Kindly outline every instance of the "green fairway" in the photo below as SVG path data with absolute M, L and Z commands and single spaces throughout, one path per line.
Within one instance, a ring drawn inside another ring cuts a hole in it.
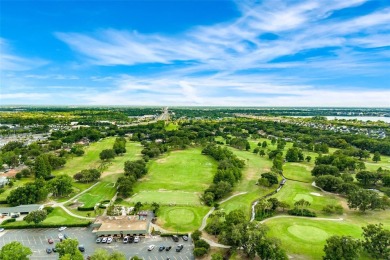
M 356 238 L 360 238 L 362 232 L 361 228 L 357 225 L 341 221 L 317 220 L 313 219 L 288 217 L 286 218 L 278 218 L 269 220 L 265 223 L 270 229 L 269 234 L 271 237 L 275 237 L 281 240 L 282 246 L 287 252 L 290 255 L 298 255 L 297 259 L 320 259 L 323 254 L 323 249 L 326 239 L 333 235 L 348 235 Z
M 116 191 L 115 187 L 114 186 L 115 183 L 111 182 L 107 182 L 103 181 L 95 186 L 90 190 L 87 192 L 83 194 L 78 198 L 76 199 L 80 202 L 83 203 L 83 207 L 92 207 L 94 206 L 98 203 L 104 200 L 109 200 L 115 195 Z
M 30 182 L 34 182 L 34 178 L 30 177 L 32 178 L 23 178 L 19 180 L 15 180 L 12 187 L 9 187 L 7 184 L 4 188 L 4 192 L 0 194 L 0 200 L 6 200 L 6 199 L 11 192 L 12 191 L 18 188 L 23 186 L 27 183 Z
M 51 224 L 55 225 L 55 224 L 59 225 L 63 225 L 65 226 L 71 224 L 85 224 L 89 222 L 88 220 L 81 219 L 73 217 L 69 215 L 62 209 L 58 207 L 56 207 L 47 217 L 42 223 L 43 224 L 47 224 L 47 225 Z M 9 223 L 3 227 L 16 226 L 24 226 L 27 228 L 34 225 L 34 223 L 30 223 L 30 224 L 24 221 L 18 221 L 10 223 Z
M 317 214 L 322 214 L 321 210 L 322 210 L 324 206 L 329 204 L 338 206 L 339 202 L 336 195 L 331 195 L 321 192 L 317 189 L 311 186 L 311 184 L 303 183 L 292 181 L 287 181 L 283 188 L 279 192 L 272 196 L 282 201 L 289 203 L 292 208 L 295 202 L 301 199 L 304 199 L 310 202 L 311 204 L 308 209 L 316 211 Z
M 162 206 L 159 210 L 158 215 L 158 219 L 157 224 L 161 226 L 165 229 L 175 232 L 190 232 L 195 230 L 200 227 L 202 220 L 203 216 L 209 211 L 209 207 L 195 206 L 191 207 L 183 206 L 178 206 L 172 207 L 166 206 Z
M 201 205 L 199 199 L 200 193 L 193 192 L 173 191 L 167 191 L 161 190 L 159 191 L 141 191 L 137 194 L 133 195 L 129 201 L 134 203 L 139 202 L 145 203 L 151 202 L 155 202 L 164 205 L 176 204 L 177 205 Z
M 148 168 L 148 174 L 142 179 L 138 183 L 135 187 L 135 193 L 139 193 L 145 191 L 175 191 L 201 193 L 209 186 L 216 171 L 216 162 L 211 158 L 201 154 L 201 149 L 196 148 L 186 150 L 176 151 L 165 154 L 160 158 L 154 161 L 150 161 Z M 158 200 L 160 193 L 156 192 L 151 198 L 151 202 Z
M 283 167 L 283 175 L 287 178 L 301 181 L 309 183 L 313 183 L 313 176 L 311 176 L 311 172 L 312 166 L 311 166 L 307 163 L 302 162 L 300 163 L 285 163 Z
M 377 162 L 377 163 L 372 161 L 373 154 L 370 154 L 370 159 L 365 160 L 366 169 L 370 171 L 376 171 L 379 167 L 383 167 L 381 168 L 384 169 L 390 170 L 390 156 L 387 156 L 381 155 L 381 161 Z

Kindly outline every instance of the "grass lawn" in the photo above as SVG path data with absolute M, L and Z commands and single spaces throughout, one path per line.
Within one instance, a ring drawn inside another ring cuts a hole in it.
M 171 131 L 176 130 L 178 129 L 178 125 L 174 123 L 170 122 L 169 124 L 165 126 L 165 130 L 167 131 Z
M 84 169 L 97 168 L 100 166 L 101 162 L 99 155 L 102 150 L 107 149 L 112 149 L 115 139 L 114 137 L 110 137 L 91 144 L 85 148 L 85 154 L 79 157 L 75 157 L 68 159 L 64 167 L 60 169 L 53 171 L 53 175 L 66 174 L 72 176 L 77 173 Z M 139 143 L 133 142 L 126 142 L 126 148 L 127 152 L 122 156 L 117 156 L 116 158 L 109 162 L 102 174 L 103 176 L 109 173 L 114 173 L 123 172 L 124 162 L 128 160 L 135 160 L 140 158 L 141 154 L 142 147 Z
M 289 255 L 297 255 L 301 256 L 304 255 L 303 259 L 320 259 L 323 254 L 323 248 L 327 238 L 333 235 L 348 235 L 360 239 L 362 231 L 360 227 L 351 223 L 322 220 L 309 219 L 305 218 L 277 218 L 268 221 L 265 223 L 270 229 L 268 236 L 275 237 L 281 240 L 281 247 L 285 249 Z M 302 259 L 301 257 L 297 257 L 298 259 Z
M 172 190 L 164 191 L 148 191 L 144 190 L 132 196 L 129 201 L 134 203 L 139 202 L 145 203 L 146 202 L 156 202 L 162 205 L 174 204 L 183 205 L 201 205 L 199 198 L 201 193 L 190 192 L 180 191 L 170 191 Z
M 178 191 L 195 192 L 193 193 L 203 192 L 210 184 L 216 171 L 216 162 L 211 158 L 201 154 L 201 148 L 194 148 L 186 150 L 176 151 L 165 154 L 160 158 L 149 162 L 147 175 L 138 182 L 134 189 L 136 194 L 144 191 Z M 158 200 L 159 192 L 154 192 L 155 196 L 151 196 L 151 202 Z
M 87 192 L 83 194 L 79 197 L 77 199 L 78 201 L 84 203 L 83 207 L 92 207 L 96 205 L 98 203 L 104 200 L 109 200 L 115 195 L 116 191 L 115 187 L 113 182 L 102 181 Z
M 167 206 L 161 206 L 158 212 L 158 217 L 157 224 L 166 229 L 170 230 L 174 232 L 191 232 L 195 230 L 201 226 L 202 219 L 207 212 L 209 211 L 209 207 L 197 206 L 191 206 L 193 207 L 185 206 L 177 206 L 173 207 Z
M 280 200 L 289 203 L 292 208 L 294 203 L 300 199 L 304 199 L 310 202 L 312 204 L 307 208 L 310 210 L 314 210 L 318 214 L 322 214 L 321 210 L 322 210 L 324 206 L 328 204 L 335 205 L 339 204 L 337 196 L 333 195 L 326 194 L 321 192 L 317 189 L 311 186 L 311 184 L 303 183 L 292 181 L 287 181 L 283 188 L 279 192 L 272 196 Z M 322 196 L 315 196 L 320 195 Z
M 288 178 L 305 182 L 310 183 L 314 182 L 313 181 L 313 176 L 311 176 L 311 171 L 312 167 L 309 163 L 303 162 L 299 162 L 301 163 L 285 163 L 283 167 L 283 175 L 287 178 Z
M 370 171 L 375 171 L 380 167 L 382 167 L 382 169 L 390 170 L 390 156 L 387 156 L 381 155 L 381 161 L 380 161 L 376 163 L 372 161 L 373 154 L 370 154 L 370 159 L 365 160 L 366 169 Z
M 84 224 L 90 222 L 87 220 L 81 219 L 73 217 L 69 215 L 62 209 L 58 207 L 56 207 L 47 217 L 42 223 L 43 224 L 54 224 L 63 225 L 65 226 L 71 224 Z M 26 228 L 35 224 L 31 223 L 28 223 L 24 221 L 18 221 L 10 223 L 9 223 L 3 227 L 16 226 L 26 226 Z

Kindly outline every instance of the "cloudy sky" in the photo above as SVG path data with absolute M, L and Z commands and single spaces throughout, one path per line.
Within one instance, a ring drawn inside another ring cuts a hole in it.
M 0 7 L 0 104 L 71 105 L 150 105 L 239 106 L 291 106 L 390 107 L 390 0 L 259 0 L 255 1 L 201 0 L 140 1 L 125 0 L 95 1 L 1 0 Z

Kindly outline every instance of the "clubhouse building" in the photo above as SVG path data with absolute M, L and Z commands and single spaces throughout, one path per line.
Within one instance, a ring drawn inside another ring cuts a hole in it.
M 150 224 L 151 220 L 151 216 L 134 215 L 136 216 L 98 216 L 91 226 L 93 228 L 92 233 L 96 234 L 97 237 L 104 236 L 114 236 L 119 237 L 141 235 L 141 236 L 149 234 Z

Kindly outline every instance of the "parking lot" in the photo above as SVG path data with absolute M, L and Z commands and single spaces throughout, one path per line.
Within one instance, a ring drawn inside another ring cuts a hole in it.
M 75 238 L 85 247 L 85 251 L 83 254 L 85 258 L 93 253 L 97 248 L 103 248 L 110 251 L 115 250 L 119 251 L 125 254 L 128 259 L 135 255 L 146 260 L 164 260 L 168 257 L 177 260 L 194 260 L 193 247 L 191 241 L 184 241 L 180 238 L 179 242 L 174 242 L 170 237 L 153 237 L 141 238 L 140 243 L 134 243 L 124 244 L 120 241 L 109 244 L 97 244 L 95 235 L 91 233 L 91 230 L 87 228 L 69 228 L 62 232 L 70 238 Z M 58 253 L 46 254 L 46 248 L 55 248 L 55 244 L 59 242 L 58 233 L 58 229 L 51 228 L 53 229 L 35 229 L 7 230 L 1 233 L 0 234 L 0 247 L 12 241 L 18 241 L 29 248 L 34 252 L 30 259 L 58 259 Z M 159 252 L 158 247 L 161 245 L 166 246 L 172 246 L 172 250 Z M 179 244 L 183 244 L 185 248 L 180 252 L 176 252 L 175 247 Z M 148 246 L 153 244 L 156 247 L 151 251 L 147 250 Z M 49 245 L 48 240 L 50 238 L 54 239 L 54 244 Z

